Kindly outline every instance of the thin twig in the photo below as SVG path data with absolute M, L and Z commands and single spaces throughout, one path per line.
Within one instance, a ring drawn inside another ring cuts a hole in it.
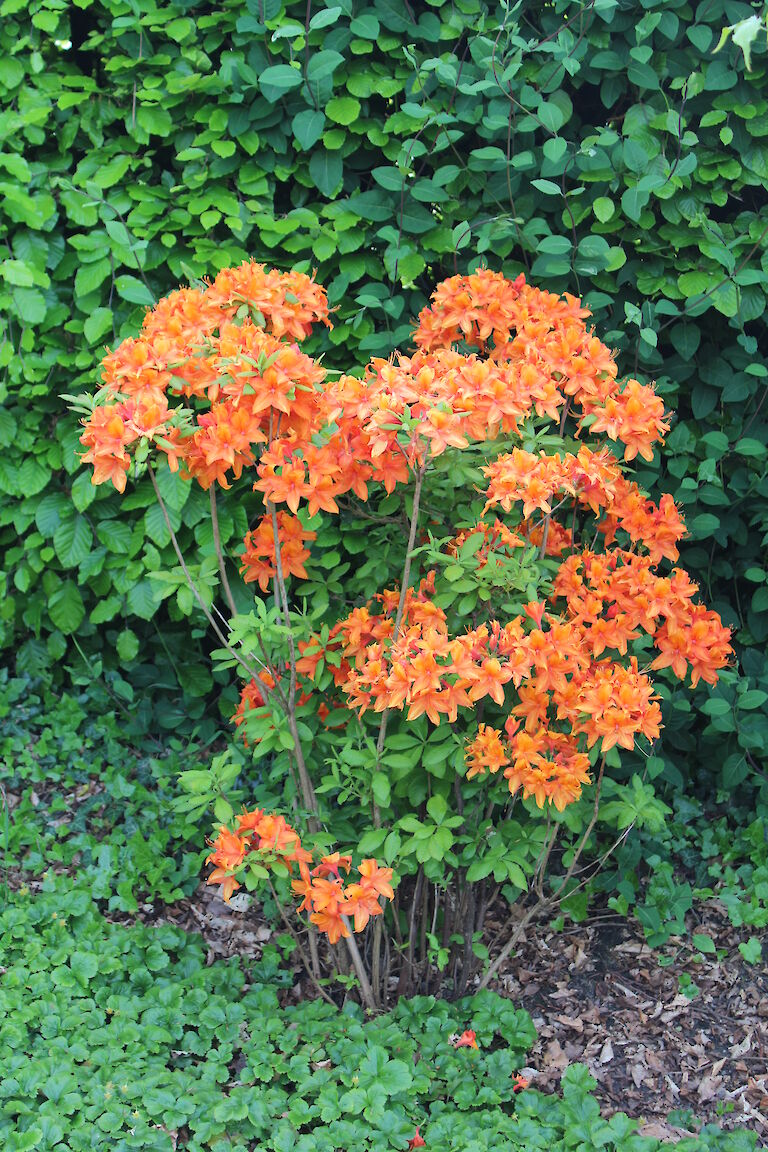
M 294 756 L 299 775 L 300 784 L 305 806 L 313 814 L 308 820 L 310 831 L 316 832 L 320 826 L 316 818 L 318 808 L 313 786 L 306 767 L 297 724 L 295 709 L 297 678 L 295 642 L 290 617 L 290 613 L 283 569 L 276 507 L 271 501 L 267 501 L 267 507 L 271 515 L 275 553 L 276 585 L 282 607 L 283 618 L 287 634 L 290 664 L 290 681 L 286 713 L 290 731 L 294 744 Z
M 419 509 L 422 485 L 427 466 L 426 463 L 416 471 L 409 536 L 401 583 L 400 596 L 391 641 L 390 652 L 397 643 L 404 613 L 410 576 L 412 557 L 418 523 Z M 378 771 L 383 753 L 390 709 L 384 709 L 382 713 L 376 748 L 376 759 L 374 771 Z M 374 800 L 373 809 L 373 823 L 376 828 L 381 827 L 381 817 L 378 805 Z
M 278 897 L 271 880 L 268 878 L 267 882 L 271 893 L 285 926 L 295 943 L 299 952 L 304 969 L 318 992 L 325 1000 L 335 1007 L 337 1006 L 330 995 L 320 984 L 313 970 L 315 965 L 310 963 L 299 938 Z M 315 945 L 315 955 L 312 960 L 316 960 L 316 940 Z M 310 934 L 310 948 L 313 939 Z M 316 966 L 319 972 L 319 961 Z
M 215 484 L 212 483 L 209 490 L 210 496 L 211 519 L 214 547 L 216 552 L 223 591 L 232 615 L 236 615 L 237 611 L 226 572 L 225 560 L 222 549 L 215 491 Z
M 203 599 L 191 576 L 189 569 L 185 561 L 176 536 L 171 524 L 167 509 L 159 490 L 152 466 L 147 464 L 148 472 L 172 542 L 179 563 L 188 585 L 209 623 L 222 645 L 230 654 L 246 671 L 251 679 L 257 675 L 255 669 L 246 662 L 229 643 Z

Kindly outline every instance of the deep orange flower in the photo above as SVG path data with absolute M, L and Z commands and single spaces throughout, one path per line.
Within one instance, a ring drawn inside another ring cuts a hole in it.
M 452 1043 L 455 1048 L 467 1047 L 476 1049 L 480 1048 L 477 1042 L 475 1031 L 471 1030 L 465 1030 L 459 1037 L 452 1040 Z

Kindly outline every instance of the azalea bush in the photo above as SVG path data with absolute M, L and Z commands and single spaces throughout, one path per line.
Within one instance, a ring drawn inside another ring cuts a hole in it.
M 186 580 L 215 643 L 214 660 L 243 679 L 235 721 L 244 752 L 223 754 L 205 771 L 186 772 L 187 811 L 201 816 L 210 802 L 220 823 L 212 838 L 210 879 L 228 900 L 241 885 L 261 893 L 290 930 L 308 974 L 323 996 L 355 983 L 369 1009 L 396 992 L 463 991 L 490 982 L 535 914 L 574 898 L 600 860 L 595 850 L 600 826 L 604 854 L 636 823 L 659 828 L 667 811 L 654 795 L 649 770 L 618 774 L 624 750 L 647 763 L 661 727 L 659 696 L 650 673 L 712 683 L 731 657 L 730 632 L 698 599 L 699 588 L 675 562 L 686 527 L 670 495 L 654 503 L 631 476 L 636 457 L 650 461 L 671 423 L 653 386 L 619 378 L 615 358 L 591 329 L 582 303 L 484 269 L 440 283 L 413 330 L 414 351 L 373 361 L 353 374 L 330 373 L 300 347 L 315 326 L 332 324 L 324 290 L 308 276 L 246 263 L 168 297 L 146 315 L 141 332 L 104 356 L 102 388 L 83 407 L 85 461 L 93 466 L 93 481 L 125 490 L 129 474 L 149 474 L 178 559 L 177 571 L 154 574 L 165 595 Z M 171 475 L 209 491 L 214 563 L 183 556 L 167 497 Z M 259 588 L 247 611 L 218 530 L 218 499 L 245 474 L 253 485 L 242 501 L 250 524 L 237 565 L 244 581 Z M 486 932 L 491 909 L 497 932 Z

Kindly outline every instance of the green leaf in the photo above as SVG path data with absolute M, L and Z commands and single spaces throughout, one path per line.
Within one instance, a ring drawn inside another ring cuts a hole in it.
M 92 623 L 96 625 L 107 622 L 115 617 L 122 607 L 122 601 L 120 597 L 116 595 L 112 595 L 96 604 L 89 617 Z
M 338 153 L 322 149 L 312 154 L 309 164 L 309 175 L 317 188 L 324 196 L 331 198 L 339 189 L 342 181 L 343 171 L 342 157 Z
M 311 31 L 327 27 L 335 23 L 342 12 L 341 6 L 334 6 L 320 11 L 313 15 L 310 21 L 309 27 Z
M 431 797 L 427 802 L 426 808 L 429 815 L 436 824 L 440 824 L 446 815 L 448 808 L 447 802 L 443 796 L 438 794 Z
M 532 186 L 545 195 L 554 196 L 562 196 L 562 190 L 560 186 L 551 180 L 538 178 L 531 180 Z
M 125 629 L 117 636 L 116 647 L 119 656 L 124 663 L 129 663 L 134 660 L 139 650 L 139 640 L 135 633 L 130 629 Z
M 634 222 L 639 221 L 643 209 L 648 203 L 650 196 L 650 192 L 635 186 L 626 190 L 622 195 L 621 201 L 623 210 L 626 216 Z
M 350 96 L 339 96 L 330 100 L 325 108 L 326 115 L 333 121 L 342 125 L 349 125 L 359 118 L 361 106 L 358 100 Z
M 50 618 L 56 628 L 66 635 L 70 635 L 77 631 L 85 616 L 85 609 L 82 596 L 76 584 L 69 579 L 60 584 L 49 598 L 48 611 Z
M 369 40 L 374 41 L 378 38 L 380 31 L 380 23 L 376 16 L 369 12 L 364 12 L 350 21 L 350 30 L 354 36 Z
M 122 181 L 131 164 L 131 157 L 127 155 L 118 155 L 105 164 L 98 167 L 92 178 L 95 184 L 102 189 L 107 189 Z
M 0 265 L 0 274 L 8 284 L 23 287 L 31 287 L 35 282 L 35 278 L 33 270 L 20 260 L 10 259 L 6 259 Z
M 127 594 L 127 606 L 129 611 L 142 619 L 149 620 L 154 616 L 158 606 L 158 601 L 155 597 L 154 589 L 151 580 L 143 579 L 131 587 Z
M 693 934 L 692 939 L 693 945 L 701 952 L 707 954 L 716 954 L 716 947 L 714 942 L 710 936 L 703 934 Z
M 174 124 L 170 112 L 158 105 L 150 105 L 142 104 L 137 111 L 136 118 L 138 123 L 148 134 L 166 137 L 172 134 Z
M 273 103 L 284 93 L 300 86 L 303 79 L 300 69 L 291 67 L 290 65 L 281 64 L 266 68 L 259 74 L 259 82 L 267 100 Z
M 387 1060 L 376 1078 L 376 1088 L 386 1096 L 392 1096 L 404 1092 L 411 1087 L 413 1080 L 413 1075 L 407 1064 L 403 1060 Z
M 390 784 L 388 776 L 382 772 L 376 772 L 373 777 L 372 782 L 372 788 L 374 800 L 379 807 L 388 807 L 390 802 Z
M 606 222 L 613 217 L 615 210 L 615 204 L 610 198 L 603 196 L 596 198 L 593 204 L 593 210 L 597 219 L 602 222 Z
M 99 970 L 99 965 L 98 956 L 94 953 L 88 953 L 80 951 L 74 951 L 69 959 L 69 965 L 78 982 L 82 987 L 86 987 Z
M 701 333 L 699 328 L 695 323 L 683 322 L 673 326 L 670 331 L 670 339 L 675 349 L 682 358 L 686 360 L 692 359 L 700 345 Z
M 63 566 L 67 568 L 75 567 L 81 563 L 89 553 L 93 540 L 90 527 L 84 516 L 78 515 L 71 519 L 64 521 L 55 531 L 53 539 L 56 553 Z
M 292 130 L 299 145 L 303 151 L 309 151 L 320 138 L 324 131 L 326 119 L 323 111 L 305 109 L 294 117 L 292 123 Z
M 760 964 L 762 957 L 762 945 L 758 938 L 752 936 L 745 942 L 739 943 L 738 948 L 740 953 L 746 962 L 752 965 Z
M 690 298 L 706 293 L 714 284 L 711 274 L 695 271 L 684 273 L 678 277 L 678 287 L 685 297 Z
M 152 293 L 143 281 L 131 275 L 124 274 L 116 278 L 115 286 L 120 296 L 130 303 L 152 307 L 156 302 Z
M 734 451 L 743 456 L 757 458 L 765 457 L 768 452 L 768 446 L 764 443 L 756 439 L 748 438 L 742 438 L 735 445 Z
M 112 327 L 113 317 L 113 313 L 111 309 L 104 307 L 97 307 L 86 319 L 83 327 L 84 335 L 90 344 L 96 344 Z

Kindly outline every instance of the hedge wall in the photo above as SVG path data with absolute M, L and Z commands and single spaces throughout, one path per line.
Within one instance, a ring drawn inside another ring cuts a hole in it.
M 206 663 L 184 644 L 191 598 L 151 574 L 174 564 L 165 527 L 144 483 L 119 501 L 77 469 L 77 429 L 60 395 L 92 387 L 102 347 L 137 329 L 144 306 L 176 285 L 247 257 L 318 272 L 337 308 L 335 330 L 316 347 L 332 366 L 349 367 L 408 342 L 410 323 L 437 279 L 484 263 L 587 298 L 603 337 L 619 349 L 621 370 L 656 380 L 678 417 L 661 464 L 639 468 L 639 479 L 682 503 L 692 533 L 683 558 L 712 602 L 737 629 L 744 675 L 730 677 L 706 703 L 707 729 L 692 733 L 679 703 L 667 718 L 666 748 L 695 762 L 697 744 L 725 764 L 725 784 L 737 783 L 768 748 L 766 640 L 768 636 L 768 403 L 768 369 L 759 351 L 768 293 L 768 95 L 764 36 L 753 44 L 752 72 L 733 43 L 714 53 L 722 27 L 755 14 L 761 6 L 720 0 L 604 0 L 498 5 L 481 0 L 290 0 L 157 0 L 5 0 L 0 6 L 2 124 L 0 310 L 6 316 L 0 390 L 0 558 L 2 642 L 23 671 L 61 660 L 75 674 L 86 659 L 130 698 L 132 684 L 172 685 L 174 663 L 189 699 L 211 687 Z M 210 567 L 207 497 L 168 479 L 167 494 L 183 543 Z M 232 548 L 244 531 L 249 500 L 246 492 L 221 525 Z

